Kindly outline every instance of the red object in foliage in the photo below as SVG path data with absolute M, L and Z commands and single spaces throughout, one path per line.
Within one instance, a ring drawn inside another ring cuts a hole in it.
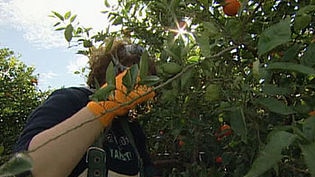
M 182 140 L 178 140 L 180 141 L 178 143 L 179 147 L 181 147 L 186 143 Z
M 223 11 L 226 15 L 231 16 L 235 16 L 238 12 L 241 6 L 240 2 L 237 0 L 225 0 L 223 7 Z
M 311 111 L 307 114 L 310 116 L 315 116 L 315 110 Z
M 222 125 L 217 133 L 215 133 L 215 137 L 216 136 L 218 141 L 219 141 L 223 138 L 231 135 L 232 134 L 232 130 L 230 126 L 226 124 Z
M 220 156 L 219 156 L 215 158 L 215 162 L 218 163 L 222 163 L 223 161 L 222 157 Z

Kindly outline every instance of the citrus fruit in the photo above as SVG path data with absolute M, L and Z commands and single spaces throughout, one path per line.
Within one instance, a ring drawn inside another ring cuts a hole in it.
M 223 11 L 226 15 L 231 16 L 235 16 L 238 12 L 240 8 L 241 5 L 239 1 L 237 0 L 225 0 L 225 4 L 223 6 Z

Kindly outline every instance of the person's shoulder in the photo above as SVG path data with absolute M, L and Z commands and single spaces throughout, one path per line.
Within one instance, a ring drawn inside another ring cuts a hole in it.
M 47 104 L 70 104 L 82 104 L 84 105 L 89 100 L 89 96 L 93 93 L 90 89 L 83 87 L 69 87 L 65 88 L 60 88 L 53 91 L 49 96 L 45 102 Z
M 85 87 L 68 87 L 66 88 L 60 88 L 53 91 L 50 96 L 61 95 L 69 97 L 75 96 L 77 97 L 88 96 L 92 94 L 94 92 L 90 89 Z

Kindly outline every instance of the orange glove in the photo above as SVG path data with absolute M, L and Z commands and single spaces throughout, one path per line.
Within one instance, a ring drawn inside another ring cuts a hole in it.
M 144 85 L 136 85 L 134 90 L 127 94 L 127 88 L 123 85 L 123 81 L 122 80 L 124 76 L 127 72 L 127 70 L 125 70 L 125 71 L 119 74 L 116 78 L 116 85 L 115 96 L 109 96 L 108 101 L 104 101 L 100 102 L 90 101 L 87 105 L 90 111 L 94 113 L 94 115 L 98 116 L 102 115 L 99 120 L 101 121 L 101 122 L 105 127 L 109 125 L 113 119 L 117 116 L 121 116 L 126 115 L 129 111 L 130 110 L 136 107 L 136 105 L 144 102 L 148 100 L 153 98 L 156 94 L 152 91 L 147 94 L 147 93 L 152 89 Z M 115 110 L 107 112 L 104 114 L 105 110 L 109 110 L 107 109 L 115 109 Z M 101 87 L 105 87 L 108 85 L 106 84 L 105 84 Z M 127 105 L 122 105 L 122 104 L 126 104 Z

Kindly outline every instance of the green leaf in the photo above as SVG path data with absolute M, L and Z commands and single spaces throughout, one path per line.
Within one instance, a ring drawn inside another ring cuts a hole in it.
M 247 128 L 244 114 L 242 108 L 235 108 L 229 113 L 230 115 L 230 119 L 231 127 L 234 132 L 240 136 L 243 142 L 247 143 Z
M 51 12 L 55 15 L 54 16 L 58 18 L 62 21 L 64 21 L 64 17 L 60 14 L 57 12 L 53 11 Z
M 312 20 L 312 16 L 307 14 L 303 14 L 301 15 L 297 15 L 295 18 L 294 24 L 293 28 L 294 26 L 294 31 L 298 32 L 303 29 L 310 25 L 310 24 Z
M 257 60 L 253 62 L 253 67 L 252 72 L 253 70 L 253 75 L 255 78 L 259 78 L 260 76 L 260 62 L 261 61 Z
M 0 168 L 0 177 L 3 177 L 14 176 L 24 172 L 28 171 L 32 169 L 32 161 L 31 157 L 27 154 L 23 153 L 18 153 L 12 157 L 9 161 L 3 164 Z
M 315 75 L 315 70 L 313 68 L 300 64 L 285 62 L 277 62 L 273 63 L 270 63 L 267 68 L 267 69 L 272 70 L 281 70 L 292 71 L 304 74 L 311 75 Z
M 304 121 L 303 126 L 303 132 L 305 136 L 310 142 L 314 142 L 315 140 L 315 116 L 311 116 L 313 117 L 310 117 Z
M 315 58 L 314 60 L 315 52 L 315 43 L 311 43 L 306 49 L 305 53 L 304 54 L 301 59 L 304 65 L 309 66 L 314 66 L 315 64 Z
M 200 56 L 191 56 L 187 59 L 189 63 L 195 63 L 199 61 L 200 60 Z
M 116 75 L 113 63 L 111 61 L 106 70 L 106 83 L 109 85 L 116 85 L 116 78 L 115 80 Z
M 118 25 L 122 24 L 123 21 L 121 16 L 117 16 L 113 22 L 112 21 L 112 25 Z
M 100 101 L 104 101 L 108 99 L 106 98 L 110 97 L 108 96 L 112 94 L 112 90 L 113 92 L 116 88 L 115 85 L 106 85 L 108 86 L 99 89 L 92 95 L 90 96 L 90 100 L 98 102 Z
M 67 42 L 70 42 L 71 41 L 73 36 L 73 32 L 74 28 L 73 28 L 72 24 L 71 24 L 67 25 L 67 26 L 64 32 L 65 40 L 66 38 Z
M 64 18 L 65 19 L 69 19 L 71 15 L 71 11 L 69 11 L 65 13 Z
M 174 62 L 166 62 L 168 63 L 163 63 L 161 66 L 161 68 L 164 73 L 173 75 L 179 73 L 182 69 L 182 67 L 178 64 Z
M 74 22 L 77 16 L 78 15 L 73 15 L 70 19 L 70 23 Z
M 288 16 L 286 19 L 281 21 L 278 23 L 271 26 L 264 31 L 263 32 L 260 37 L 258 43 L 258 55 L 261 55 L 266 53 L 278 46 L 287 42 L 290 41 L 291 37 L 290 20 L 290 19 Z
M 110 5 L 108 1 L 109 0 L 104 0 L 104 4 L 107 8 L 111 6 Z
M 314 177 L 315 175 L 315 150 L 314 152 L 315 147 L 315 143 L 312 143 L 312 144 L 301 146 L 302 152 L 304 156 L 305 163 L 309 170 L 312 177 Z
M 162 80 L 157 76 L 155 75 L 149 75 L 151 76 L 146 76 L 140 80 L 139 84 L 141 85 L 152 86 L 156 84 Z
M 105 51 L 104 52 L 106 53 L 110 51 L 112 47 L 115 40 L 115 39 L 116 38 L 112 37 L 106 42 Z
M 284 115 L 287 115 L 295 113 L 295 111 L 293 109 L 282 102 L 274 98 L 261 98 L 257 99 L 257 102 L 270 111 L 273 112 Z
M 190 82 L 192 80 L 193 74 L 192 70 L 191 69 L 187 71 L 181 75 L 180 80 L 181 89 L 183 90 Z
M 4 151 L 4 146 L 2 144 L 0 147 L 0 156 Z
M 264 85 L 262 89 L 264 94 L 271 95 L 269 96 L 283 95 L 287 95 L 291 93 L 292 93 L 291 89 L 283 87 L 279 87 L 276 85 L 271 84 L 267 84 L 265 85 Z
M 127 94 L 134 89 L 136 82 L 136 81 L 138 74 L 138 65 L 134 64 L 136 65 L 132 65 L 130 69 L 127 70 L 127 72 L 123 78 L 123 85 L 125 85 L 127 89 Z
M 58 22 L 54 24 L 53 27 L 55 27 L 59 25 L 60 24 L 62 23 L 60 22 Z
M 140 61 L 140 80 L 142 80 L 144 78 L 148 75 L 149 65 L 149 56 L 147 51 L 145 50 L 142 55 Z
M 267 171 L 275 166 L 282 158 L 283 157 L 281 153 L 282 150 L 293 143 L 293 141 L 297 138 L 296 135 L 289 133 L 285 131 L 278 131 L 270 133 L 270 139 L 268 143 L 265 147 L 259 154 L 259 155 L 255 160 L 252 165 L 251 169 L 249 171 L 245 176 L 246 177 L 257 177 L 261 175 Z
M 83 43 L 83 47 L 88 48 L 92 47 L 93 45 L 92 41 L 90 40 L 84 40 Z
M 296 59 L 298 55 L 302 46 L 301 44 L 295 44 L 292 46 L 284 52 L 284 55 L 282 59 L 284 61 L 290 61 L 295 59 L 295 57 Z
M 209 43 L 209 38 L 205 36 L 208 36 L 209 35 L 206 31 L 202 31 L 204 32 L 201 32 L 200 36 L 196 36 L 196 41 L 198 44 L 200 48 L 201 54 L 205 57 L 209 57 L 211 54 L 211 49 Z

